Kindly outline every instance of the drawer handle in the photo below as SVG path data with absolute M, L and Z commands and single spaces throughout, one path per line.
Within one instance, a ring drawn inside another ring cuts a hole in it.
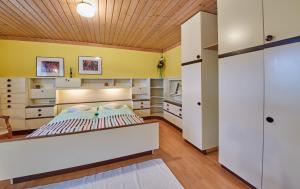
M 182 115 L 183 114 L 179 114 L 180 118 Z
M 10 82 L 11 80 L 12 79 L 7 79 L 7 82 Z
M 182 111 L 181 107 L 179 110 L 180 111 Z
M 8 93 L 12 91 L 11 90 L 7 90 Z
M 42 94 L 44 91 L 45 90 L 41 90 Z
M 168 106 L 169 106 L 169 104 L 165 104 Z
M 265 39 L 267 41 L 272 41 L 274 38 L 275 37 L 271 35 L 267 35 Z
M 169 111 L 169 108 L 167 108 L 167 111 Z
M 8 83 L 7 87 L 11 87 L 10 83 L 9 85 Z
M 196 105 L 201 106 L 201 103 L 199 102 L 196 103 L 198 104 Z
M 11 101 L 12 100 L 7 100 L 7 103 L 10 103 Z
M 41 110 L 43 109 L 38 109 L 39 112 L 43 111 Z
M 200 55 L 197 55 L 196 58 L 199 59 L 200 59 Z
M 10 96 L 12 95 L 7 95 L 8 98 L 12 97 Z
M 141 110 L 142 109 L 145 107 L 141 106 Z
M 7 108 L 11 108 L 11 105 L 8 105 Z
M 273 123 L 274 121 L 275 120 L 271 117 L 267 117 L 266 120 L 268 123 Z
M 140 103 L 143 104 L 143 102 Z
M 43 115 L 42 114 L 38 114 L 39 117 Z

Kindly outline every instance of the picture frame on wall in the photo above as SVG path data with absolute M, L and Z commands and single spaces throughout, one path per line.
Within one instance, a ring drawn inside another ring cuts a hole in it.
M 102 59 L 101 57 L 85 56 L 79 56 L 78 59 L 78 70 L 79 74 L 97 75 L 102 75 Z
M 37 56 L 36 59 L 36 73 L 37 77 L 63 77 L 64 75 L 64 58 L 60 57 L 43 57 Z

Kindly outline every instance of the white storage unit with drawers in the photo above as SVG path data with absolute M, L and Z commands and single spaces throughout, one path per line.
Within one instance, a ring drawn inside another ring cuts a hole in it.
M 56 78 L 56 88 L 80 88 L 81 86 L 81 78 Z
M 55 106 L 45 106 L 37 107 L 31 106 L 33 107 L 27 107 L 26 110 L 26 129 L 36 129 L 47 123 L 53 119 L 55 114 Z
M 26 88 L 26 79 L 24 78 L 12 78 L 6 77 L 8 78 L 0 78 L 0 114 L 10 116 L 10 121 L 9 119 L 13 131 L 22 130 L 26 129 L 25 128 L 25 108 L 27 99 Z M 5 127 L 5 123 L 1 121 L 1 123 L 0 121 L 1 127 Z
M 165 99 L 164 106 L 164 119 L 165 119 L 178 127 L 182 129 L 182 108 L 181 104 L 172 102 L 173 101 L 166 101 Z

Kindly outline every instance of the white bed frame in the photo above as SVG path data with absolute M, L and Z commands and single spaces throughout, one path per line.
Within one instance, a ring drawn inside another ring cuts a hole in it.
M 85 132 L 83 133 L 49 137 L 23 139 L 12 141 L 0 142 L 0 180 L 11 179 L 12 182 L 14 178 L 29 176 L 71 168 L 119 158 L 150 151 L 152 151 L 159 148 L 159 123 L 146 123 L 136 126 L 122 127 L 105 130 Z
M 62 135 L 20 139 L 0 142 L 0 180 L 4 180 L 11 179 L 12 183 L 36 177 L 35 176 L 57 171 L 74 168 L 86 165 L 98 163 L 110 160 L 118 159 L 155 150 L 159 148 L 159 122 L 149 122 L 147 123 L 131 126 L 113 128 L 105 130 L 91 131 Z M 62 107 L 58 107 L 58 111 L 64 108 L 71 106 L 71 103 Z M 122 104 L 130 105 L 131 101 L 123 101 Z M 99 105 L 99 103 L 94 103 L 91 105 Z

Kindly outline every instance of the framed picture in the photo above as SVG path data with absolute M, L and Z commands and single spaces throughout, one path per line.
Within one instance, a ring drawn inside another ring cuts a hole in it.
M 63 77 L 64 75 L 64 59 L 59 57 L 36 57 L 36 73 L 38 77 Z
M 78 62 L 79 74 L 86 74 L 101 75 L 102 73 L 102 59 L 99 57 L 80 56 L 79 56 L 78 58 Z

